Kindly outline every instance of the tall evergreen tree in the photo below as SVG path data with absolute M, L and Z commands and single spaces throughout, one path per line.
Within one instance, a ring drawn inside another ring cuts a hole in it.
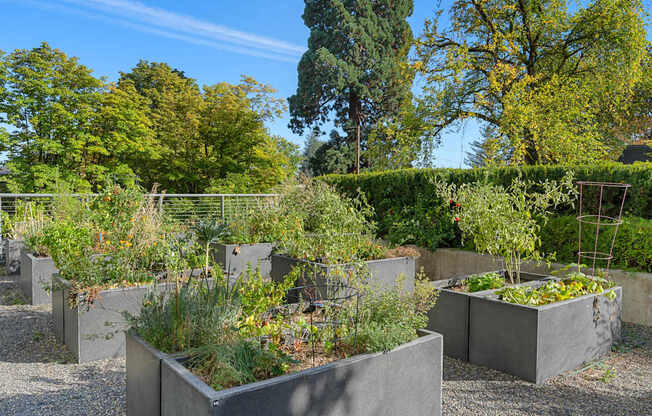
M 334 124 L 346 131 L 349 143 L 355 143 L 357 156 L 356 171 L 360 170 L 360 151 L 363 132 L 384 116 L 396 112 L 410 91 L 411 85 L 405 82 L 401 65 L 406 62 L 412 40 L 412 32 L 406 20 L 413 12 L 413 0 L 305 0 L 304 22 L 311 31 L 307 49 L 298 66 L 298 86 L 296 94 L 288 99 L 291 117 L 290 127 L 296 134 L 302 134 L 307 127 L 319 127 L 333 118 Z

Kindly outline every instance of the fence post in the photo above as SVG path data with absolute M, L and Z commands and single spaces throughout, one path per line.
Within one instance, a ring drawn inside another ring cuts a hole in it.
M 225 196 L 223 195 L 221 195 L 221 213 L 222 221 L 224 224 L 225 220 Z
M 162 194 L 160 195 L 159 204 L 159 213 L 161 213 L 162 215 L 163 209 L 163 201 L 164 195 Z

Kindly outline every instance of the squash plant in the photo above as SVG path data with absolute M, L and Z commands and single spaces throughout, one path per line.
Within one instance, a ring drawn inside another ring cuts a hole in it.
M 509 187 L 505 187 L 485 182 L 458 185 L 441 183 L 435 183 L 438 195 L 448 204 L 452 223 L 457 223 L 464 239 L 471 239 L 476 250 L 501 257 L 512 284 L 520 282 L 521 261 L 528 260 L 540 261 L 546 257 L 538 250 L 541 244 L 539 236 L 540 224 L 545 223 L 553 209 L 563 204 L 572 204 L 576 194 L 572 183 L 573 173 L 569 171 L 560 182 L 548 180 L 540 182 L 526 182 L 518 178 L 514 179 Z

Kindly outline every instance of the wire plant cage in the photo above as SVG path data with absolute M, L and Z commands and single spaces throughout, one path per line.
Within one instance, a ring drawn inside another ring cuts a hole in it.
M 341 358 L 357 350 L 357 333 L 360 291 L 356 288 L 340 284 L 325 284 L 323 285 L 306 285 L 294 287 L 289 290 L 289 294 L 298 301 L 281 306 L 272 311 L 272 316 L 280 316 L 283 324 L 282 337 L 284 348 L 292 352 L 294 357 L 314 367 Z
M 578 235 L 578 249 L 577 254 L 578 272 L 583 267 L 589 267 L 584 262 L 590 263 L 591 275 L 596 276 L 596 272 L 600 271 L 599 265 L 603 263 L 602 272 L 607 278 L 613 257 L 613 250 L 619 226 L 623 223 L 622 215 L 627 192 L 632 185 L 621 183 L 586 181 L 578 181 L 579 190 Z M 583 242 L 583 226 L 585 231 L 589 232 Z M 590 227 L 595 227 L 595 233 Z M 594 213 L 586 213 L 591 210 Z

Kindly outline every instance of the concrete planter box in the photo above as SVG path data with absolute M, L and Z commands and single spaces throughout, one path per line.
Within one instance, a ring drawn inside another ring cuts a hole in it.
M 411 292 L 414 288 L 415 282 L 415 259 L 411 257 L 400 257 L 394 258 L 365 261 L 371 276 L 369 283 L 383 287 L 392 287 L 397 279 L 401 274 L 405 276 L 403 283 L 404 290 Z M 353 269 L 353 266 L 345 264 L 339 265 L 330 265 L 302 260 L 279 254 L 274 254 L 271 256 L 272 262 L 272 267 L 271 276 L 273 281 L 279 282 L 298 265 L 308 265 L 310 269 L 315 271 L 316 282 L 305 282 L 309 284 L 322 285 L 326 283 L 326 277 L 337 271 L 339 272 Z M 300 281 L 296 284 L 302 284 Z
M 20 270 L 21 252 L 24 247 L 24 240 L 5 239 L 3 243 L 3 252 L 5 261 L 5 265 L 7 269 L 8 274 L 11 275 L 19 274 Z
M 55 275 L 53 279 L 52 304 L 52 311 L 55 324 L 55 336 L 64 343 L 73 354 L 78 364 L 101 359 L 125 356 L 125 330 L 129 327 L 123 315 L 126 311 L 134 316 L 140 312 L 144 295 L 151 290 L 164 290 L 174 283 L 163 283 L 125 288 L 120 288 L 103 290 L 98 293 L 99 298 L 90 306 L 84 305 L 80 307 L 71 308 L 69 300 L 71 296 L 70 282 Z
M 216 244 L 213 252 L 214 260 L 223 266 L 226 271 L 232 276 L 237 277 L 247 270 L 250 264 L 253 271 L 258 266 L 262 277 L 269 277 L 272 268 L 270 258 L 274 246 L 270 243 L 256 243 L 254 244 Z
M 127 415 L 157 416 L 161 414 L 160 408 L 161 398 L 161 360 L 178 356 L 179 354 L 169 355 L 158 350 L 131 331 L 126 333 L 126 358 L 127 380 Z
M 19 286 L 29 304 L 33 305 L 50 304 L 51 300 L 52 274 L 59 273 L 51 257 L 37 257 L 28 251 L 23 249 L 21 253 L 20 262 L 20 273 Z
M 386 353 L 365 354 L 317 367 L 255 383 L 219 391 L 213 389 L 183 366 L 183 359 L 163 359 L 161 363 L 161 415 L 228 416 L 272 415 L 277 416 L 316 416 L 441 415 L 442 351 L 442 335 L 428 332 L 418 339 Z
M 471 297 L 484 295 L 495 291 L 490 290 L 471 293 L 455 291 L 449 288 L 457 285 L 468 276 L 432 282 L 433 286 L 439 289 L 439 296 L 435 305 L 429 312 L 429 322 L 427 329 L 440 333 L 444 338 L 444 354 L 451 357 L 466 361 L 469 361 L 469 325 L 470 321 L 469 308 Z M 549 279 L 550 276 L 521 272 L 521 281 L 535 281 Z M 506 271 L 497 271 L 506 275 Z
M 469 348 L 469 361 L 474 364 L 481 365 L 508 373 L 537 384 L 566 371 L 574 369 L 609 352 L 613 344 L 621 338 L 622 291 L 620 287 L 614 287 L 616 298 L 612 301 L 602 295 L 590 295 L 538 307 L 527 306 L 502 302 L 494 294 L 470 297 Z

